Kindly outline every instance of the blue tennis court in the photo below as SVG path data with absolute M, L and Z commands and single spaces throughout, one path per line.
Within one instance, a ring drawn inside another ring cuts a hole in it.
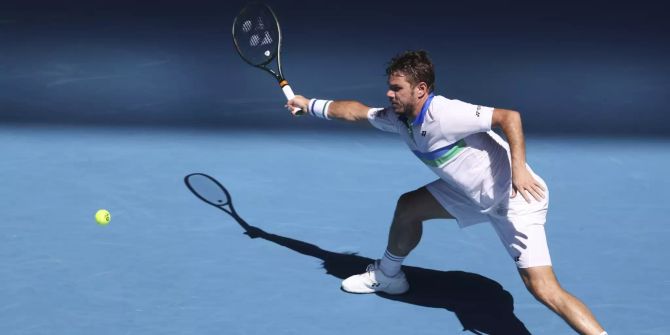
M 4 201 L 0 205 L 1 244 L 0 332 L 6 334 L 293 334 L 297 333 L 340 334 L 345 332 L 455 334 L 465 329 L 487 334 L 570 334 L 569 326 L 529 295 L 491 227 L 482 224 L 462 230 L 451 220 L 428 221 L 421 244 L 404 263 L 413 289 L 404 296 L 352 295 L 339 290 L 340 279 L 362 271 L 367 263 L 382 255 L 396 197 L 435 178 L 395 137 L 376 132 L 345 134 L 302 131 L 249 132 L 56 126 L 13 126 L 0 129 Z M 670 183 L 664 172 L 670 163 L 667 140 L 557 137 L 528 138 L 528 160 L 549 185 L 552 197 L 547 229 L 555 270 L 563 285 L 585 301 L 611 334 L 661 334 L 670 331 L 668 306 L 670 293 L 666 240 L 668 236 L 665 193 Z M 198 171 L 218 179 L 231 193 L 238 213 L 253 228 L 248 235 L 231 216 L 198 200 L 184 185 L 183 177 Z M 113 218 L 109 226 L 97 226 L 92 217 L 98 208 L 109 208 Z
M 363 272 L 368 264 L 383 255 L 397 198 L 438 178 L 395 136 L 369 127 L 307 117 L 294 118 L 282 107 L 286 100 L 275 79 L 241 60 L 231 40 L 232 22 L 247 1 L 194 0 L 186 1 L 4 1 L 0 8 L 0 335 L 333 334 L 573 334 L 570 326 L 531 296 L 493 228 L 485 223 L 460 230 L 454 220 L 427 221 L 421 242 L 403 264 L 412 289 L 401 296 L 347 294 L 340 289 L 341 279 Z M 670 334 L 669 200 L 670 132 L 670 73 L 667 12 L 662 3 L 570 2 L 423 2 L 409 5 L 385 0 L 352 1 L 268 0 L 282 25 L 282 64 L 295 93 L 318 99 L 357 100 L 371 106 L 388 106 L 386 62 L 404 50 L 427 49 L 435 65 L 435 93 L 452 99 L 522 112 L 528 164 L 548 183 L 551 197 L 546 227 L 553 266 L 561 284 L 590 307 L 609 334 Z M 187 188 L 183 178 L 194 173 L 208 174 L 230 190 L 238 219 L 200 200 Z M 93 213 L 102 208 L 111 211 L 111 224 L 97 225 Z M 241 30 L 256 34 L 242 19 Z

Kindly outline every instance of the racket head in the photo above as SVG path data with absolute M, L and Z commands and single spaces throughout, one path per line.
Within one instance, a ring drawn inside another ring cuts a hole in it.
M 235 18 L 232 27 L 232 35 L 236 50 L 243 60 L 252 65 L 258 67 L 264 66 L 268 64 L 279 55 L 281 44 L 281 33 L 279 24 L 276 15 L 268 5 L 258 2 L 252 2 L 243 8 Z
M 231 209 L 228 211 L 234 211 L 232 205 L 232 199 L 229 192 L 216 180 L 208 175 L 201 173 L 194 173 L 188 175 L 184 178 L 184 182 L 191 192 L 203 201 L 213 206 L 226 210 L 226 205 Z

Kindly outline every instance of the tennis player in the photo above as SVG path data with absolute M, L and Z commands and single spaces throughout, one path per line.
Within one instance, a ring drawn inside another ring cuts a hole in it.
M 359 293 L 384 292 L 390 294 L 403 294 L 410 288 L 401 267 L 403 260 L 419 243 L 422 233 L 422 222 L 431 219 L 456 219 L 461 228 L 486 221 L 491 224 L 517 267 L 524 283 L 534 297 L 560 316 L 579 334 L 602 335 L 606 333 L 590 311 L 582 302 L 561 287 L 553 271 L 544 228 L 548 206 L 548 187 L 526 162 L 524 139 L 520 114 L 516 111 L 487 107 L 450 99 L 434 94 L 434 66 L 425 51 L 410 51 L 394 57 L 387 68 L 389 108 L 372 108 L 355 101 L 336 101 L 306 98 L 299 95 L 289 101 L 286 106 L 290 111 L 297 107 L 318 118 L 351 121 L 366 121 L 380 130 L 399 134 L 411 151 L 437 175 L 438 179 L 416 190 L 403 194 L 398 200 L 389 234 L 387 248 L 382 257 L 369 266 L 364 273 L 346 278 L 341 285 L 346 292 Z M 500 127 L 507 141 L 492 131 L 492 127 Z

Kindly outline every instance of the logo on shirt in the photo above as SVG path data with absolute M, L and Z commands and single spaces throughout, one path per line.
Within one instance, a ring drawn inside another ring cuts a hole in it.
M 426 131 L 424 130 L 422 131 L 421 132 L 421 136 L 425 137 L 426 135 Z
M 476 111 L 476 113 L 475 113 L 478 118 L 480 116 L 480 112 L 481 106 L 477 106 Z

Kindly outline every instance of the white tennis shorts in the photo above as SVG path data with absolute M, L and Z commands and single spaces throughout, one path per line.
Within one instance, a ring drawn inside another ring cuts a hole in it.
M 531 203 L 527 203 L 523 197 L 519 194 L 513 198 L 501 202 L 495 209 L 485 213 L 474 202 L 455 190 L 443 180 L 439 179 L 427 185 L 427 189 L 446 210 L 455 217 L 461 227 L 466 227 L 477 223 L 488 222 L 492 225 L 505 248 L 516 264 L 518 268 L 526 268 L 551 265 L 551 261 L 544 226 L 548 209 L 549 193 L 546 184 L 539 176 L 533 175 L 545 188 L 544 197 L 540 202 L 531 197 Z

